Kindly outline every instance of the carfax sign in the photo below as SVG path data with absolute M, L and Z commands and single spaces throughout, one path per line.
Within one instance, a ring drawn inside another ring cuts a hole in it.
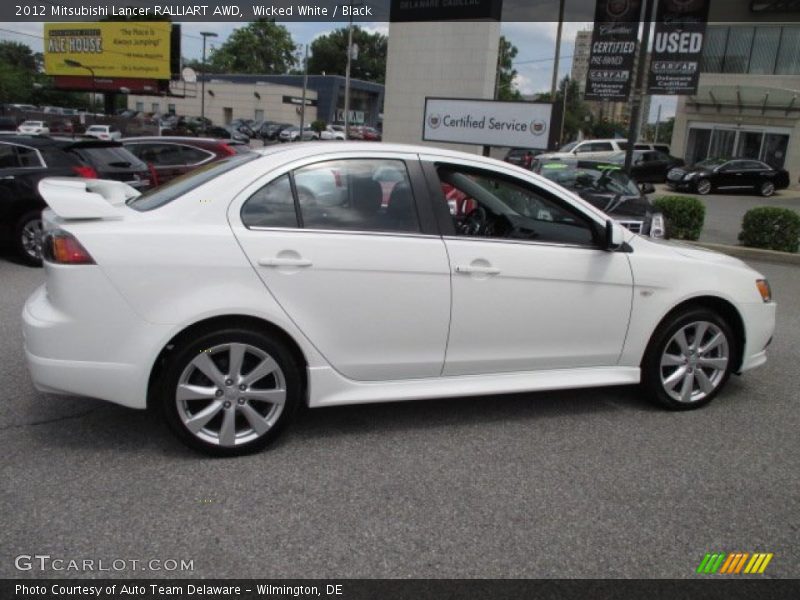
M 516 147 L 538 149 L 547 149 L 549 137 L 552 112 L 552 104 L 546 103 L 512 102 L 439 98 L 426 98 L 423 131 L 423 140 L 493 146 Z

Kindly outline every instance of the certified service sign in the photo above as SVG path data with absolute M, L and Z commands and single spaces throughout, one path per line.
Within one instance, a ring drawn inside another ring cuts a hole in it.
M 423 140 L 493 146 L 518 147 L 536 149 L 546 149 L 548 144 L 552 111 L 552 103 L 509 102 L 439 98 L 426 98 L 423 133 Z

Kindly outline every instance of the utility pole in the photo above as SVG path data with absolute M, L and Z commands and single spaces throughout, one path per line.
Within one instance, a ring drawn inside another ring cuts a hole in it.
M 662 105 L 660 104 L 658 105 L 656 125 L 655 126 L 654 143 L 659 143 L 659 133 L 661 117 Z
M 299 139 L 301 142 L 303 138 L 305 121 L 306 101 L 308 82 L 308 51 L 309 47 L 307 43 L 305 46 L 304 71 L 302 98 L 302 102 Z
M 349 131 L 350 123 L 350 84 L 351 72 L 352 50 L 353 27 L 352 8 L 352 0 L 350 3 L 347 50 L 347 56 L 345 80 L 344 115 L 345 141 L 350 139 Z
M 624 168 L 625 172 L 630 176 L 634 146 L 636 141 L 643 89 L 642 90 L 649 46 L 651 23 L 654 6 L 654 0 L 645 0 L 642 40 L 639 50 L 639 57 L 633 91 L 633 100 L 631 110 L 628 135 L 628 142 L 626 150 Z
M 564 144 L 564 136 L 565 124 L 567 109 L 567 98 L 571 80 L 569 76 L 566 77 L 565 82 L 563 97 L 562 115 L 561 122 L 561 126 L 559 140 L 559 144 L 562 145 Z
M 205 91 L 206 69 L 206 41 L 208 37 L 218 37 L 216 33 L 210 32 L 199 32 L 203 39 L 202 56 L 202 70 L 203 72 L 201 82 L 201 129 L 204 135 L 206 131 L 205 112 Z
M 553 72 L 551 86 L 551 102 L 555 103 L 558 84 L 558 75 L 560 64 L 560 49 L 562 36 L 565 4 L 565 0 L 560 0 L 559 5 L 559 13 L 555 46 L 555 52 Z M 562 128 L 563 126 L 563 114 L 562 116 Z M 551 148 L 555 150 L 557 148 Z

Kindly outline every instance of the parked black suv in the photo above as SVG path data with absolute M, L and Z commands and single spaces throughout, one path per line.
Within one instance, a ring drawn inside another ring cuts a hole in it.
M 37 189 L 40 179 L 50 176 L 96 177 L 98 173 L 81 161 L 79 157 L 63 150 L 59 142 L 47 137 L 10 134 L 0 136 L 0 241 L 12 243 L 21 260 L 31 265 L 41 265 L 41 211 L 46 206 Z
M 144 191 L 155 185 L 154 173 L 148 165 L 123 146 L 120 142 L 100 140 L 92 137 L 85 138 L 53 138 L 56 144 L 64 151 L 75 156 L 83 163 L 93 168 L 98 178 L 120 181 L 124 182 L 140 191 Z

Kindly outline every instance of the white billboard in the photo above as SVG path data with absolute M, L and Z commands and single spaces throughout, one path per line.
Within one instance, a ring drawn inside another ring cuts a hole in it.
M 552 103 L 509 102 L 426 97 L 423 132 L 423 140 L 493 146 L 519 147 L 537 149 L 547 149 L 551 125 Z

